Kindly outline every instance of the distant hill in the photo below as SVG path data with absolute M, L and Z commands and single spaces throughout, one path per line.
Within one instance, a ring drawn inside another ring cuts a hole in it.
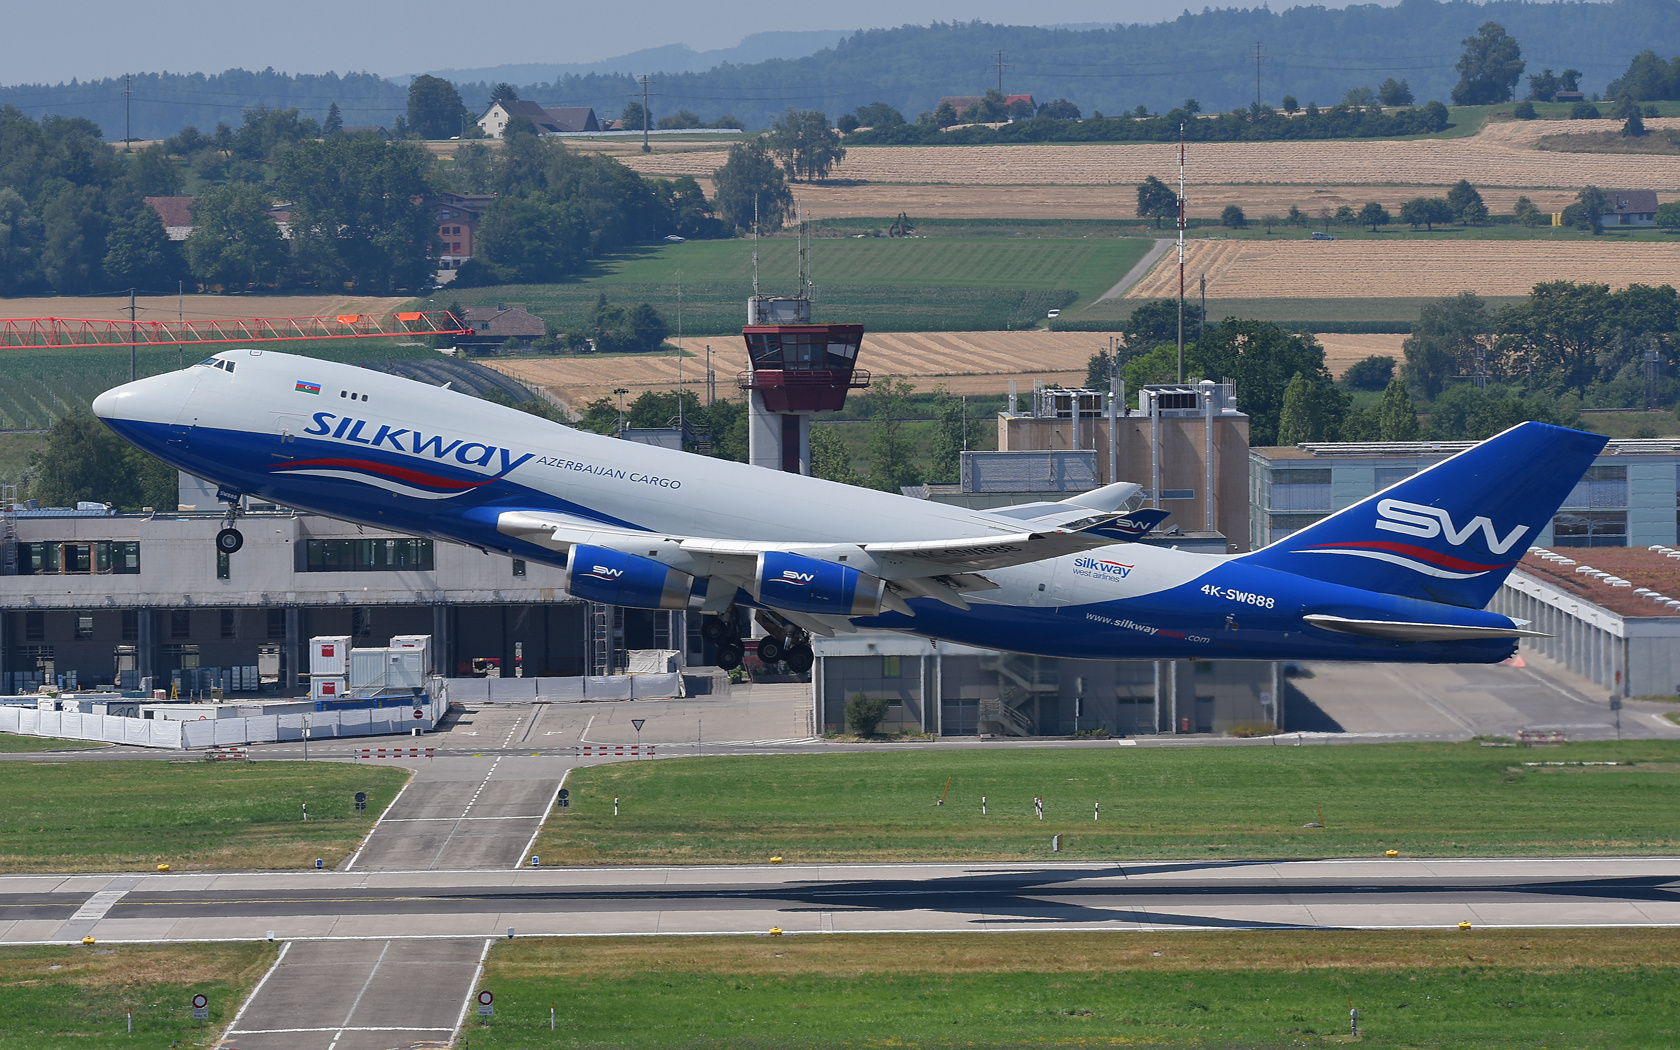
M 835 44 L 849 34 L 841 30 L 759 32 L 748 36 L 736 47 L 698 52 L 682 44 L 643 49 L 592 63 L 503 65 L 489 68 L 428 70 L 429 74 L 447 79 L 455 83 L 498 83 L 531 84 L 593 74 L 689 73 L 706 71 L 725 64 L 748 64 L 774 59 L 800 58 Z M 405 83 L 413 78 L 397 78 Z
M 1210 112 L 1245 105 L 1255 97 L 1255 47 L 1261 49 L 1260 95 L 1274 105 L 1287 92 L 1305 102 L 1333 103 L 1350 87 L 1375 86 L 1387 77 L 1407 80 L 1418 101 L 1449 98 L 1462 41 L 1484 21 L 1498 21 L 1520 41 L 1529 70 L 1576 68 L 1589 95 L 1622 73 L 1635 53 L 1649 47 L 1666 57 L 1680 53 L 1680 0 L 1614 0 L 1610 3 L 1404 0 L 1397 6 L 1312 7 L 1205 10 L 1164 23 L 1085 29 L 998 26 L 978 22 L 860 31 L 804 57 L 732 61 L 696 72 L 677 69 L 715 54 L 661 48 L 594 65 L 649 61 L 667 51 L 670 68 L 651 77 L 655 117 L 686 108 L 709 120 L 726 113 L 760 128 L 789 106 L 825 111 L 832 118 L 866 102 L 886 101 L 912 119 L 947 94 L 974 94 L 996 83 L 995 55 L 1005 52 L 1004 90 L 1046 100 L 1066 96 L 1085 112 L 1115 113 L 1141 105 L 1162 112 L 1193 96 Z M 370 74 L 295 75 L 234 70 L 215 75 L 150 74 L 134 80 L 133 126 L 136 137 L 166 136 L 186 124 L 237 123 L 241 110 L 258 105 L 296 107 L 319 120 L 338 101 L 346 124 L 390 124 L 405 107 L 405 86 Z M 123 133 L 123 83 L 117 78 L 93 82 L 0 88 L 0 104 L 14 104 L 33 117 L 51 113 L 92 118 L 114 139 Z M 615 116 L 639 87 L 632 75 L 648 68 L 547 74 L 532 66 L 533 81 L 519 85 L 520 96 L 549 105 L 590 106 Z M 473 70 L 456 83 L 469 106 L 480 106 L 506 71 Z M 794 34 L 759 34 L 763 48 L 792 47 Z

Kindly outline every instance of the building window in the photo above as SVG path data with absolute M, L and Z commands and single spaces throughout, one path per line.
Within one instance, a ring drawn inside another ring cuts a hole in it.
M 1553 520 L 1554 539 L 1552 545 L 1556 547 L 1622 547 L 1627 545 L 1627 511 L 1577 511 L 1558 514 Z
M 221 580 L 226 580 L 230 579 L 231 573 L 231 562 L 230 555 L 224 551 L 217 551 L 216 579 Z
M 220 637 L 225 640 L 237 638 L 237 614 L 235 610 L 220 610 Z
M 1416 468 L 1410 467 L 1377 467 L 1375 471 L 1376 491 L 1382 491 L 1402 481 L 1416 473 Z
M 140 570 L 139 543 L 131 541 L 99 541 L 88 543 L 69 543 L 60 541 L 22 542 L 19 546 L 19 575 L 61 574 L 138 574 Z
M 512 560 L 512 575 L 515 577 L 525 577 L 527 573 L 527 565 L 525 560 L 516 558 Z
M 191 610 L 171 610 L 170 615 L 170 634 L 171 640 L 179 641 L 191 639 Z
M 1591 466 L 1563 503 L 1561 507 L 1572 510 L 1586 510 L 1604 508 L 1626 508 L 1629 504 L 1626 466 Z
M 121 640 L 125 642 L 136 642 L 139 638 L 139 612 L 135 610 L 124 610 L 121 614 Z
M 354 636 L 360 638 L 371 637 L 373 632 L 372 609 L 365 607 L 357 607 L 352 610 L 352 631 Z
M 1332 470 L 1328 468 L 1292 469 L 1272 469 L 1268 508 L 1275 512 L 1328 511 L 1332 509 Z
M 1321 520 L 1326 515 L 1318 514 L 1274 514 L 1264 516 L 1267 523 L 1267 544 L 1274 543 Z
M 405 570 L 429 571 L 433 569 L 433 544 L 429 539 L 407 538 L 383 539 L 306 540 L 304 562 L 299 571 L 326 572 Z
M 287 634 L 286 625 L 286 611 L 282 608 L 266 609 L 266 637 L 271 640 L 285 639 Z
M 75 637 L 79 639 L 91 639 L 94 634 L 93 615 L 89 613 L 77 613 L 75 623 Z
M 25 642 L 37 642 L 44 641 L 45 634 L 44 625 L 44 613 L 39 611 L 25 612 Z

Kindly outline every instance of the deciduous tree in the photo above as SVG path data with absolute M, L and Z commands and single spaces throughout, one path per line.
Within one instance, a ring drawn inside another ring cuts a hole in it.
M 788 177 L 796 181 L 802 177 L 807 181 L 825 179 L 833 168 L 843 160 L 846 150 L 839 143 L 839 137 L 821 111 L 797 111 L 791 107 L 772 124 L 766 138 L 766 145 L 779 159 Z
M 206 283 L 233 286 L 274 283 L 287 253 L 271 211 L 273 200 L 268 190 L 242 183 L 206 189 L 194 203 L 194 229 L 185 242 L 185 255 L 194 274 Z
M 407 100 L 407 121 L 412 132 L 425 139 L 445 139 L 463 134 L 469 116 L 458 92 L 449 81 L 435 76 L 420 75 L 410 83 Z
M 1137 188 L 1137 217 L 1155 219 L 1157 229 L 1161 228 L 1162 219 L 1170 217 L 1176 218 L 1178 206 L 1176 193 L 1158 178 L 1150 174 Z
M 1438 300 L 1424 305 L 1410 335 L 1402 344 L 1405 359 L 1404 380 L 1412 393 L 1426 400 L 1433 400 L 1460 371 L 1460 362 L 1474 353 L 1478 346 L 1487 347 L 1493 326 L 1484 301 L 1474 293 L 1466 291 L 1457 296 Z
M 1454 105 L 1481 105 L 1510 101 L 1525 65 L 1518 42 L 1497 23 L 1490 21 L 1480 26 L 1476 33 L 1463 41 L 1465 50 L 1455 67 L 1462 78 L 1451 92 Z
M 761 140 L 736 144 L 730 147 L 725 164 L 714 172 L 714 206 L 719 216 L 735 228 L 750 229 L 756 219 L 761 230 L 775 230 L 781 226 L 792 203 L 792 196 L 785 176 Z

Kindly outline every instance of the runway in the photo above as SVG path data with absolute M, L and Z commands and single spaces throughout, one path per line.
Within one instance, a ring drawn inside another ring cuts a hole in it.
M 90 934 L 101 941 L 187 942 L 229 939 L 324 940 L 504 937 L 511 926 L 519 936 L 752 934 L 778 927 L 790 934 L 1030 930 L 1369 929 L 1449 928 L 1465 920 L 1478 927 L 1680 926 L 1680 858 L 1588 859 L 1345 860 L 1265 862 L 1158 862 L 1117 865 L 929 865 L 797 866 L 145 875 L 11 876 L 0 880 L 0 944 L 73 943 Z

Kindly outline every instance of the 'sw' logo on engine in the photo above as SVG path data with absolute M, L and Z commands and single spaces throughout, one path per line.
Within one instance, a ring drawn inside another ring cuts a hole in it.
M 1393 499 L 1383 499 L 1377 504 L 1379 518 L 1375 525 L 1378 529 L 1423 539 L 1443 536 L 1451 546 L 1461 546 L 1477 532 L 1482 532 L 1490 553 L 1497 555 L 1506 553 L 1530 528 L 1520 524 L 1501 540 L 1490 518 L 1477 515 L 1459 530 L 1446 510 Z

